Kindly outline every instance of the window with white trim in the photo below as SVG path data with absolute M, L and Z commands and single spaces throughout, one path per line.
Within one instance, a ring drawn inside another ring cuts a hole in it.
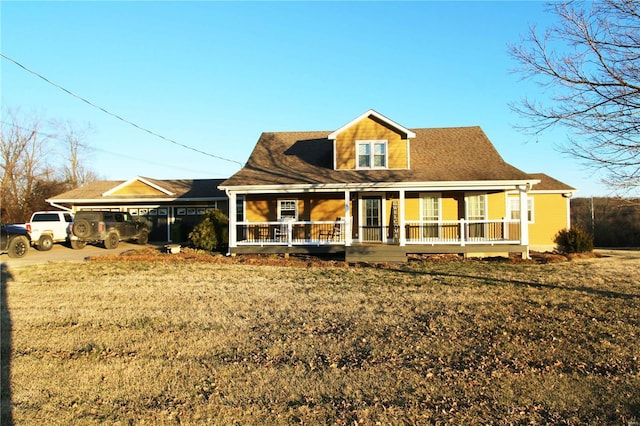
M 239 222 L 244 222 L 245 218 L 245 201 L 246 199 L 244 195 L 237 195 L 236 198 L 236 221 Z
M 440 231 L 440 227 L 437 222 L 441 220 L 441 198 L 440 194 L 429 193 L 429 194 L 424 193 L 420 195 L 421 197 L 421 217 L 423 222 L 421 229 L 421 238 L 434 238 L 439 237 Z
M 441 198 L 439 194 L 421 194 L 422 204 L 422 212 L 421 216 L 423 221 L 436 221 L 440 220 L 440 202 Z
M 477 195 L 469 195 L 466 197 L 467 219 L 470 220 L 486 220 L 486 194 L 479 194 Z
M 512 220 L 520 220 L 520 198 L 509 197 L 508 200 L 508 218 Z M 533 198 L 527 197 L 527 208 L 528 222 L 533 223 L 534 221 L 534 202 Z
M 356 141 L 357 159 L 357 169 L 387 168 L 388 161 L 387 160 L 387 140 L 370 140 L 368 141 Z
M 472 222 L 468 224 L 467 231 L 468 232 L 467 236 L 472 239 L 475 238 L 484 238 L 487 234 L 487 224 L 482 222 L 486 220 L 487 216 L 487 211 L 486 194 L 478 194 L 474 195 L 470 195 L 466 196 L 466 208 L 467 220 Z
M 279 199 L 278 202 L 278 220 L 298 220 L 298 209 L 297 204 L 298 204 L 296 199 Z

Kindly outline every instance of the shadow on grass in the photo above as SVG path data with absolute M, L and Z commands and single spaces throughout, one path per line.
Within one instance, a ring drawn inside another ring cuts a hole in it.
M 12 346 L 12 324 L 7 301 L 7 283 L 13 280 L 13 276 L 9 270 L 7 264 L 3 263 L 0 266 L 0 425 L 5 426 L 13 425 L 10 375 Z
M 640 294 L 632 294 L 599 289 L 591 287 L 583 286 L 570 287 L 556 284 L 550 284 L 535 282 L 506 279 L 476 275 L 446 272 L 430 271 L 416 271 L 399 269 L 394 272 L 406 273 L 416 275 L 428 275 L 434 277 L 447 277 L 468 279 L 480 281 L 487 285 L 491 285 L 495 286 L 503 284 L 509 284 L 521 287 L 567 291 L 585 293 L 610 298 L 631 300 L 640 298 Z

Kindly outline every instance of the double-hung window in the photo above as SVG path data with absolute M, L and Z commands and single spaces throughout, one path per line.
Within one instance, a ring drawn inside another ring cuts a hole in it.
M 279 199 L 278 202 L 278 220 L 297 220 L 298 216 L 297 200 L 293 199 Z
M 439 237 L 439 225 L 438 221 L 440 220 L 440 200 L 441 198 L 439 194 L 421 194 L 422 203 L 421 210 L 422 222 L 423 220 L 422 233 L 423 237 L 428 238 L 432 238 Z
M 508 217 L 512 220 L 520 220 L 521 217 L 520 212 L 520 198 L 510 197 L 508 204 Z M 528 222 L 533 223 L 534 221 L 534 207 L 533 198 L 527 198 L 527 218 Z
M 469 222 L 468 227 L 468 237 L 473 238 L 481 238 L 486 236 L 486 223 L 484 223 L 487 215 L 486 208 L 486 194 L 478 194 L 476 195 L 468 195 L 466 198 L 466 202 L 467 218 Z
M 371 140 L 369 141 L 357 141 L 357 169 L 387 168 L 387 140 Z

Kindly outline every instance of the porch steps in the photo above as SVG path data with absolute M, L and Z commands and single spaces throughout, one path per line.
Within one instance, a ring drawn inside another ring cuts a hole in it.
M 350 263 L 363 262 L 380 262 L 403 263 L 407 262 L 406 249 L 405 247 L 390 245 L 354 245 L 345 247 L 345 261 Z

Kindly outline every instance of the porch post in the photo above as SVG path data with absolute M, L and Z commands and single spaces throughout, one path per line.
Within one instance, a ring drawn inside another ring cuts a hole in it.
M 231 248 L 237 247 L 237 228 L 236 224 L 237 218 L 237 206 L 236 193 L 228 190 L 226 191 L 228 199 L 229 213 L 228 217 L 229 219 L 229 228 L 228 232 L 229 240 L 229 254 L 231 254 Z
M 405 219 L 405 190 L 401 189 L 399 192 L 399 204 L 398 208 L 399 220 L 398 227 L 399 225 L 399 246 L 404 247 L 406 244 Z
M 521 244 L 527 247 L 522 253 L 522 259 L 529 259 L 529 239 L 528 216 L 527 185 L 519 186 L 520 216 L 520 228 Z
M 350 190 L 345 190 L 344 198 L 345 220 L 344 228 L 345 236 L 344 234 L 345 240 L 345 246 L 351 246 L 352 240 L 351 221 L 350 194 Z

